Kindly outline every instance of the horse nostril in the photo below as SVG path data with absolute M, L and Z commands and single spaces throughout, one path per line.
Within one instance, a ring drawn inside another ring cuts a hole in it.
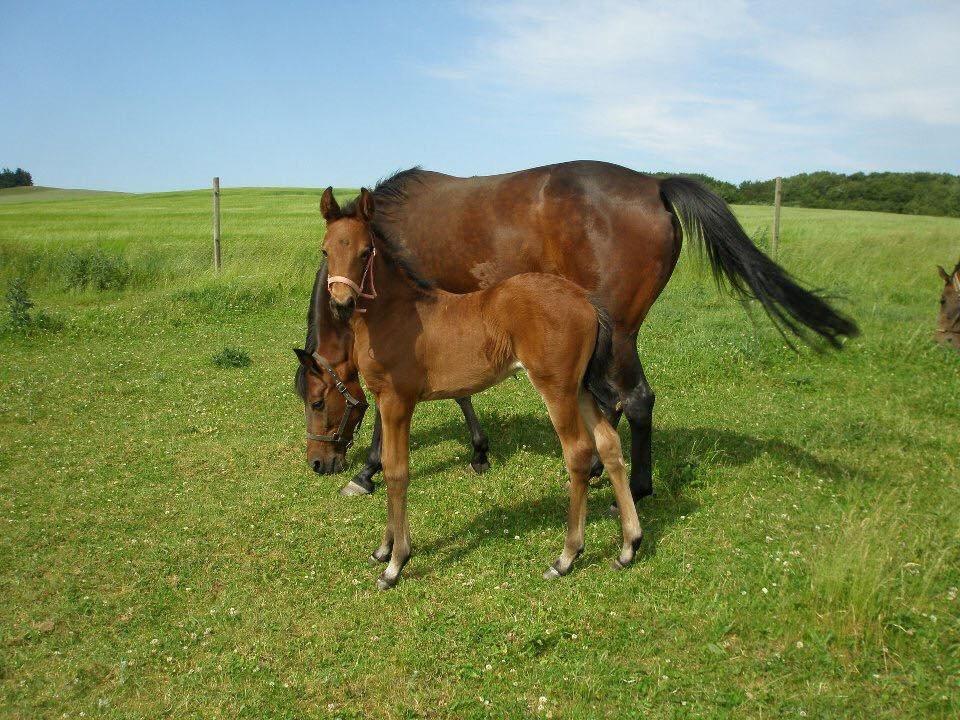
M 312 467 L 314 472 L 318 474 L 324 474 L 324 464 L 322 460 L 317 459 L 312 462 Z

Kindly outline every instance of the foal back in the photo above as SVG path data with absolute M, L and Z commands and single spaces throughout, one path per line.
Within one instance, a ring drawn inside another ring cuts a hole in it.
M 391 313 L 390 325 L 371 332 L 370 345 L 384 345 L 376 336 L 416 333 L 413 353 L 406 358 L 394 357 L 390 359 L 392 385 L 406 385 L 416 377 L 421 384 L 416 394 L 421 401 L 474 394 L 497 384 L 522 366 L 533 380 L 542 378 L 566 392 L 576 395 L 595 345 L 598 316 L 585 291 L 561 277 L 528 272 L 510 278 L 489 289 L 460 295 L 441 292 L 421 302 L 414 313 Z

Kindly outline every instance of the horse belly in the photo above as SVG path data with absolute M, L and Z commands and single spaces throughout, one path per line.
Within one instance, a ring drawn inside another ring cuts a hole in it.
M 463 302 L 468 299 L 461 296 L 456 307 L 447 308 L 451 317 L 444 317 L 437 327 L 441 329 L 437 335 L 430 338 L 417 350 L 426 371 L 421 397 L 429 400 L 465 397 L 482 391 L 497 384 L 514 372 L 513 368 L 517 361 L 509 338 L 501 333 L 494 334 L 487 331 L 478 313 L 470 312 Z

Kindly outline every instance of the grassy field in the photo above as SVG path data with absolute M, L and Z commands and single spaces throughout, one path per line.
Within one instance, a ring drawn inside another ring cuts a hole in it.
M 453 402 L 424 405 L 414 420 L 410 509 L 415 553 L 398 589 L 379 594 L 366 557 L 379 540 L 385 518 L 384 495 L 343 499 L 335 493 L 346 477 L 317 477 L 304 463 L 302 407 L 291 382 L 321 233 L 317 189 L 227 189 L 223 195 L 224 273 L 211 273 L 209 192 L 80 196 L 0 201 L 0 288 L 20 276 L 48 325 L 0 333 L 0 717 L 402 718 L 427 717 L 957 717 L 960 712 L 960 357 L 930 343 L 940 286 L 934 266 L 957 260 L 960 220 L 785 208 L 781 261 L 799 276 L 834 292 L 865 332 L 838 355 L 793 354 L 756 311 L 753 323 L 737 303 L 717 293 L 693 256 L 686 256 L 641 333 L 641 355 L 658 396 L 654 438 L 656 497 L 641 504 L 646 540 L 635 568 L 617 574 L 608 567 L 619 546 L 617 524 L 604 514 L 613 493 L 604 479 L 591 492 L 586 552 L 572 576 L 548 585 L 539 576 L 561 548 L 566 501 L 560 449 L 538 398 L 526 380 L 511 380 L 477 398 L 477 410 L 491 437 L 493 470 L 481 478 L 471 474 L 466 433 Z M 211 358 L 226 347 L 243 349 L 253 361 L 245 368 L 221 368 Z M 736 209 L 749 231 L 768 225 L 770 209 Z M 355 469 L 369 435 L 369 425 L 351 455 Z

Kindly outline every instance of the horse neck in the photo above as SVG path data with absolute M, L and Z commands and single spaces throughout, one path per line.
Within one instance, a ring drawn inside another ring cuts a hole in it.
M 377 295 L 376 299 L 362 301 L 362 307 L 368 308 L 368 312 L 375 312 L 378 307 L 382 308 L 390 305 L 395 310 L 397 305 L 406 306 L 431 299 L 435 292 L 420 287 L 408 277 L 404 270 L 395 262 L 384 256 L 380 250 L 374 258 L 372 270 L 373 282 Z

